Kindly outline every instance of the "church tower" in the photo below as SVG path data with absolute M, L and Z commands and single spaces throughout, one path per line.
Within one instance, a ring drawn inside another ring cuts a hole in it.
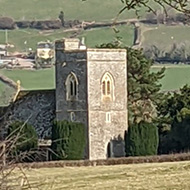
M 127 109 L 127 71 L 126 50 L 122 49 L 87 49 L 80 45 L 80 41 L 77 39 L 62 39 L 64 40 L 57 41 L 55 45 L 56 51 L 56 120 L 67 120 L 75 122 L 80 122 L 85 124 L 86 132 L 86 143 L 85 158 L 90 160 L 99 159 L 104 159 L 108 157 L 119 157 L 124 156 L 124 133 L 128 126 Z

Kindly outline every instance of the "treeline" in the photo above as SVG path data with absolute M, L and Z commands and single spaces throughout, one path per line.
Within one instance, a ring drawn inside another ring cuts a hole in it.
M 159 11 L 155 14 L 151 12 L 146 15 L 146 19 L 145 19 L 140 22 L 147 24 L 167 24 L 169 25 L 182 23 L 183 24 L 190 24 L 190 20 L 188 16 L 182 13 L 172 13 L 168 12 L 167 16 L 164 12 L 162 12 Z
M 64 21 L 64 27 L 60 19 L 48 20 L 43 20 L 25 21 L 14 21 L 14 19 L 9 17 L 0 17 L 0 29 L 7 29 L 12 30 L 18 28 L 30 28 L 44 30 L 55 29 L 59 29 L 63 27 L 66 28 L 71 28 L 75 26 L 75 27 L 80 25 L 82 23 L 78 20 L 72 20 Z
M 173 93 L 169 92 L 163 95 L 162 99 L 156 107 L 157 113 L 155 117 L 154 117 L 150 123 L 141 117 L 141 121 L 138 123 L 129 123 L 129 128 L 126 134 L 125 143 L 126 141 L 126 156 L 139 156 L 168 154 L 189 152 L 190 148 L 190 86 L 185 85 L 178 91 Z
M 158 152 L 161 154 L 188 152 L 189 152 L 190 148 L 190 86 L 186 85 L 179 90 L 179 91 L 171 93 L 167 93 L 158 107 L 158 125 L 160 140 Z
M 162 47 L 155 45 L 148 46 L 144 47 L 144 54 L 149 58 L 159 63 L 170 63 L 179 64 L 181 63 L 186 64 L 190 64 L 190 44 L 187 40 L 187 42 L 179 43 L 173 43 L 172 45 L 168 46 Z
M 74 20 L 65 20 L 64 17 L 64 13 L 61 11 L 59 16 L 58 19 L 46 20 L 30 20 L 16 21 L 12 18 L 8 17 L 0 17 L 0 29 L 9 29 L 11 30 L 17 28 L 32 28 L 44 30 L 53 29 L 59 29 L 63 27 L 65 28 L 80 27 L 81 27 L 82 23 L 82 22 L 76 19 Z M 184 24 L 190 24 L 190 20 L 187 16 L 187 15 L 180 13 L 175 14 L 173 13 L 168 13 L 167 17 L 164 13 L 160 12 L 156 13 L 158 14 L 150 13 L 147 14 L 145 19 L 140 19 L 142 20 L 138 21 L 146 24 L 170 24 L 168 25 L 181 23 Z M 94 28 L 102 26 L 110 26 L 114 24 L 112 23 L 104 23 L 99 24 L 95 23 L 93 24 L 83 26 L 85 27 L 83 28 L 88 29 L 92 27 Z M 114 23 L 117 24 L 126 24 L 125 20 L 124 22 Z

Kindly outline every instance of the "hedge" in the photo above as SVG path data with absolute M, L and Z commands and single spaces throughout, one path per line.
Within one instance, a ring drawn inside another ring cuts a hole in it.
M 85 139 L 85 128 L 83 124 L 79 123 L 70 122 L 66 121 L 57 121 L 55 122 L 54 122 L 52 130 L 52 144 L 51 148 L 53 153 L 52 155 L 52 159 L 55 160 L 75 160 L 84 159 Z
M 150 123 L 143 122 L 139 122 L 141 123 L 131 125 L 126 133 L 125 137 L 126 151 L 126 156 L 138 156 L 155 155 L 157 154 L 158 144 L 158 131 L 157 127 Z

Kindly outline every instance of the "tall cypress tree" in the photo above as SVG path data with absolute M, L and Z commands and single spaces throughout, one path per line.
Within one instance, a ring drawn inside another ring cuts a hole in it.
M 53 160 L 64 160 L 62 159 L 71 160 L 84 159 L 85 137 L 85 127 L 83 124 L 79 123 L 71 122 L 67 121 L 63 120 L 65 121 L 60 121 L 54 122 L 54 124 L 52 128 L 52 145 L 51 147 L 53 151 L 52 158 L 53 156 Z
M 147 119 L 150 123 L 151 121 L 156 115 L 156 110 L 157 106 L 160 102 L 163 95 L 160 91 L 161 87 L 159 80 L 164 77 L 164 74 L 165 68 L 162 68 L 160 71 L 156 72 L 152 72 L 151 69 L 152 64 L 153 66 L 153 61 L 149 59 L 146 58 L 141 50 L 136 50 L 128 48 L 127 49 L 127 53 L 128 57 L 127 61 L 128 75 L 128 100 L 129 120 L 130 124 L 137 123 L 141 121 L 147 121 Z
M 156 126 L 151 123 L 148 123 L 144 121 L 139 122 L 141 123 L 130 125 L 128 131 L 127 131 L 125 136 L 126 150 L 126 156 L 138 156 L 155 155 L 157 154 L 158 144 L 158 130 Z

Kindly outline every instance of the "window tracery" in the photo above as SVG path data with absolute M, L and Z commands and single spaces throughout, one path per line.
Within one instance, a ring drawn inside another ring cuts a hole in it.
M 66 99 L 69 100 L 77 100 L 78 96 L 78 81 L 76 75 L 74 73 L 70 73 L 67 78 L 66 81 Z
M 114 98 L 114 87 L 113 78 L 111 74 L 107 72 L 103 75 L 101 82 L 102 94 L 102 99 L 105 100 L 113 100 Z

